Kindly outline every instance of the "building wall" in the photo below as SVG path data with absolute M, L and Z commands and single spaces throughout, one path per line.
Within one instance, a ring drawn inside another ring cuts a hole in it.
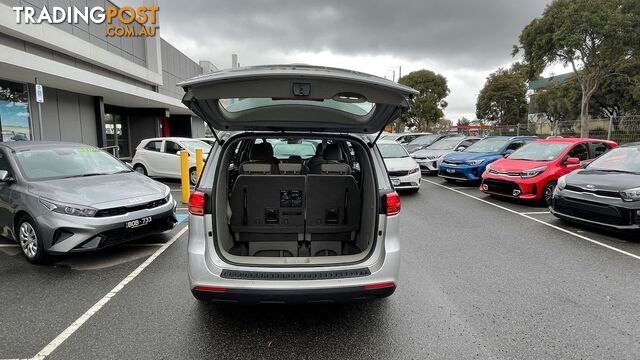
M 129 120 L 131 147 L 134 150 L 140 142 L 144 139 L 149 138 L 159 137 L 160 135 L 159 116 L 138 116 L 136 117 L 130 117 Z
M 35 140 L 67 141 L 82 143 L 95 146 L 98 144 L 97 137 L 95 103 L 95 98 L 90 96 L 51 88 L 44 87 L 44 102 L 41 106 L 43 131 L 43 139 L 40 138 L 40 125 L 38 106 L 35 97 L 35 85 L 29 84 L 31 124 L 34 132 L 33 136 Z
M 181 99 L 184 94 L 184 90 L 175 84 L 202 74 L 202 67 L 163 39 L 161 39 L 161 50 L 163 74 L 163 85 L 158 87 L 158 92 L 162 94 Z
M 106 22 L 101 24 L 88 24 L 81 22 L 78 24 L 55 24 L 55 26 L 81 39 L 91 43 L 142 66 L 146 66 L 145 38 L 141 37 L 133 38 L 105 37 L 106 27 Z M 79 8 L 99 6 L 106 8 L 106 6 L 116 6 L 112 2 L 101 0 L 0 0 L 0 2 L 4 3 L 10 6 L 31 6 L 39 10 L 46 6 L 50 9 L 54 6 L 72 7 L 75 6 Z M 116 26 L 121 24 L 115 18 L 112 25 Z M 134 22 L 131 26 L 135 26 L 137 31 L 140 25 Z

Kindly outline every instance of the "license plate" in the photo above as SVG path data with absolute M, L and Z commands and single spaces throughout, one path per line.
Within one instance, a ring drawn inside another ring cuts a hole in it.
M 393 186 L 399 186 L 401 184 L 401 180 L 397 178 L 392 178 L 391 181 Z
M 129 221 L 125 223 L 125 228 L 129 229 L 134 228 L 135 228 L 147 225 L 152 222 L 152 218 L 150 217 L 145 217 L 143 218 Z
M 454 169 L 446 169 L 447 174 L 448 173 L 452 173 L 450 174 L 456 173 L 456 170 Z

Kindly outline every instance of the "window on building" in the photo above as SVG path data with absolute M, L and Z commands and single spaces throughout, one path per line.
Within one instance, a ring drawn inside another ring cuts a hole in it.
M 29 108 L 29 99 L 26 85 L 0 80 L 0 141 L 4 142 L 11 141 L 27 141 L 32 139 L 30 123 Z

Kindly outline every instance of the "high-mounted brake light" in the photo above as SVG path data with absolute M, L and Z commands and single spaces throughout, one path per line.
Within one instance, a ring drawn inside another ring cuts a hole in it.
M 393 193 L 386 194 L 386 215 L 394 215 L 399 214 L 399 213 L 401 209 L 400 197 L 399 196 L 396 192 L 391 192 Z
M 188 210 L 190 214 L 198 216 L 204 216 L 205 210 L 206 194 L 202 192 L 196 191 L 192 193 L 189 199 Z

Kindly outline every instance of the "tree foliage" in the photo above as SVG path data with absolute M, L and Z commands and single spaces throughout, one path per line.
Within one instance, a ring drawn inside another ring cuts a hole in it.
M 523 49 L 525 62 L 530 65 L 529 75 L 542 72 L 546 67 L 558 63 L 572 67 L 581 89 L 581 109 L 582 136 L 589 136 L 587 123 L 591 98 L 605 79 L 618 69 L 640 55 L 640 7 L 638 0 L 554 0 L 545 10 L 542 17 L 535 19 L 524 28 L 519 38 L 520 46 L 514 47 L 514 54 Z
M 430 124 L 434 124 L 444 116 L 443 110 L 448 105 L 444 100 L 451 91 L 448 87 L 446 78 L 429 70 L 419 70 L 408 74 L 400 78 L 398 82 L 418 90 L 421 93 L 417 95 L 411 100 L 411 106 L 410 111 L 404 114 L 399 121 L 405 126 L 411 128 L 416 128 L 422 130 L 426 129 Z
M 476 104 L 476 116 L 480 119 L 501 124 L 516 124 L 522 122 L 527 116 L 527 100 L 526 95 L 527 89 L 526 80 L 520 64 L 516 64 L 510 69 L 504 69 L 500 68 L 489 76 L 483 88 L 479 93 Z

